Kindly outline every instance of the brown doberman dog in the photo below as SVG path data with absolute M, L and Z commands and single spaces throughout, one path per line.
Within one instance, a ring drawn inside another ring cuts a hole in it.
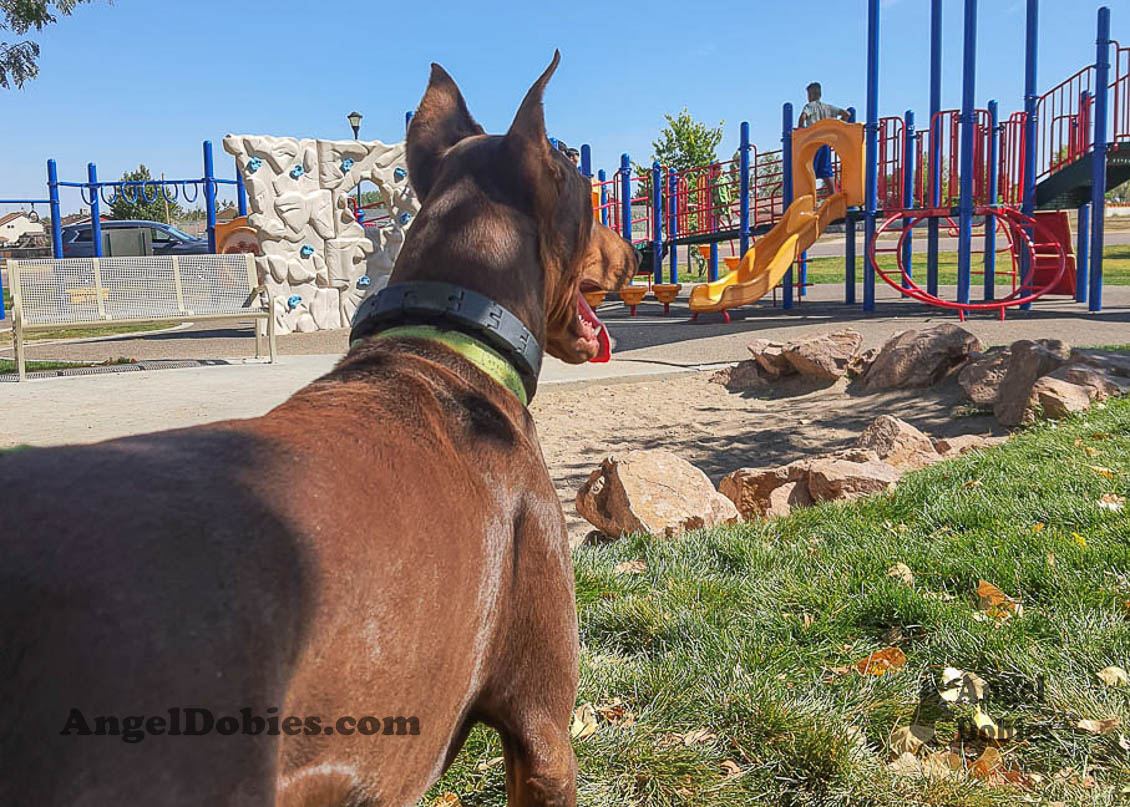
M 410 179 L 422 203 L 383 299 L 400 301 L 359 310 L 354 344 L 337 367 L 261 418 L 114 440 L 94 445 L 19 451 L 0 458 L 0 513 L 4 534 L 0 576 L 0 803 L 7 805 L 412 805 L 445 770 L 477 721 L 501 734 L 510 805 L 574 805 L 575 761 L 568 736 L 577 680 L 577 636 L 571 563 L 563 517 L 524 398 L 532 392 L 541 349 L 574 364 L 598 356 L 607 338 L 580 291 L 619 288 L 637 264 L 632 248 L 593 220 L 588 182 L 547 140 L 541 95 L 559 60 L 556 54 L 503 136 L 485 136 L 449 75 L 437 65 L 406 137 Z M 418 302 L 437 290 L 448 302 L 441 313 Z

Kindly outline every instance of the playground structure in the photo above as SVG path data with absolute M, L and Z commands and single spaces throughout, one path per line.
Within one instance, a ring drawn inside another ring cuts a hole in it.
M 941 109 L 942 0 L 930 0 L 930 115 L 925 132 L 917 130 L 912 110 L 899 117 L 878 116 L 880 0 L 868 0 L 866 117 L 863 124 L 818 125 L 795 131 L 792 104 L 783 104 L 781 148 L 762 152 L 749 141 L 749 125 L 743 122 L 736 159 L 675 171 L 653 162 L 650 173 L 636 174 L 626 153 L 611 178 L 601 169 L 593 179 L 595 215 L 644 253 L 648 284 L 623 289 L 622 298 L 633 310 L 650 288 L 666 310 L 679 285 L 678 246 L 698 247 L 707 261 L 709 282 L 692 289 L 689 302 L 692 313 L 719 312 L 751 303 L 778 287 L 786 310 L 807 291 L 806 249 L 829 223 L 843 220 L 845 232 L 844 303 L 856 303 L 856 226 L 864 223 L 863 311 L 874 311 L 876 276 L 900 292 L 900 296 L 956 311 L 963 318 L 969 312 L 1026 308 L 1043 295 L 1069 295 L 1095 312 L 1102 310 L 1102 260 L 1105 191 L 1130 179 L 1130 50 L 1110 38 L 1110 9 L 1098 10 L 1096 60 L 1041 95 L 1037 91 L 1038 0 L 1026 0 L 1024 108 L 1002 119 L 996 101 L 975 107 L 977 0 L 964 0 L 962 108 Z M 958 238 L 957 292 L 954 301 L 939 296 L 939 240 L 944 229 Z M 824 143 L 835 151 L 835 189 L 825 199 L 816 194 L 811 155 Z M 925 286 L 917 283 L 913 238 L 918 224 L 926 225 Z M 982 253 L 982 300 L 970 299 L 975 255 Z M 719 281 L 719 245 L 730 243 L 730 275 Z M 1072 244 L 1066 208 L 1077 211 L 1077 236 Z M 592 178 L 591 155 L 583 147 L 581 170 Z M 984 250 L 973 251 L 974 226 L 982 232 Z M 881 236 L 901 228 L 896 248 Z M 663 283 L 663 258 L 669 259 L 668 283 Z M 892 255 L 897 270 L 880 260 L 885 253 Z M 998 298 L 998 280 L 1012 287 Z M 857 159 L 862 138 L 862 179 Z
M 275 299 L 276 326 L 281 333 L 302 332 L 346 327 L 363 296 L 383 286 L 418 206 L 407 179 L 404 142 L 388 145 L 377 141 L 300 139 L 259 135 L 227 135 L 223 148 L 234 156 L 247 190 L 249 213 L 246 223 L 256 232 L 260 253 L 256 259 L 259 280 Z M 364 213 L 356 209 L 350 194 L 365 179 L 378 188 L 379 204 L 385 215 L 373 221 L 368 233 L 358 218 L 364 221 Z M 377 250 L 376 261 L 368 259 Z

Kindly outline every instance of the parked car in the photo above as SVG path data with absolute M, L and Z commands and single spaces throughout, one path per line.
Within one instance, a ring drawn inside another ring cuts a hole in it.
M 102 231 L 113 229 L 142 229 L 147 228 L 151 230 L 153 255 L 174 255 L 205 254 L 209 253 L 207 240 L 194 237 L 164 223 L 139 220 L 114 220 L 101 222 Z M 94 257 L 94 248 L 91 222 L 62 227 L 63 258 Z

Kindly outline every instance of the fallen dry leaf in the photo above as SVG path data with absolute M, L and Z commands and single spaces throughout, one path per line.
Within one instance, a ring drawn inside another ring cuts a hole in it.
M 597 731 L 597 722 L 595 710 L 591 703 L 585 703 L 575 710 L 569 736 L 579 742 L 585 740 Z
M 1120 748 L 1127 751 L 1130 751 L 1130 740 L 1125 735 L 1120 733 L 1118 743 Z
M 996 771 L 1001 767 L 1001 756 L 998 750 L 990 746 L 985 748 L 982 754 L 973 764 L 970 769 L 970 775 L 979 779 L 986 780 Z
M 920 762 L 914 754 L 909 752 L 904 752 L 888 765 L 889 769 L 895 774 L 921 776 L 922 774 L 922 767 Z
M 927 755 L 921 762 L 922 771 L 925 776 L 933 778 L 944 778 L 956 776 L 963 771 L 963 761 L 962 757 L 950 750 L 939 750 Z
M 895 671 L 905 666 L 907 661 L 906 657 L 901 649 L 891 646 L 875 652 L 857 662 L 853 666 L 860 674 L 879 676 L 891 671 Z
M 635 716 L 631 712 L 627 711 L 627 706 L 621 699 L 617 699 L 607 704 L 601 705 L 595 707 L 595 712 L 607 722 L 614 725 L 618 725 L 623 728 L 627 728 L 635 724 Z
M 1092 465 L 1087 465 L 1088 468 L 1095 473 L 1108 479 L 1113 479 L 1118 475 L 1116 471 L 1102 466 Z
M 982 579 L 977 586 L 978 604 L 979 609 L 995 619 L 1003 621 L 1013 616 L 1019 616 L 1022 612 L 1022 607 L 1017 601 L 1007 595 L 995 585 Z
M 979 706 L 975 709 L 974 719 L 975 723 L 981 736 L 987 739 L 1003 742 L 1010 740 L 1015 735 L 1015 730 L 996 724 L 989 715 L 982 711 Z
M 436 798 L 432 803 L 432 807 L 460 807 L 461 803 L 457 795 L 451 792 L 448 792 Z
M 917 754 L 924 744 L 931 741 L 935 735 L 934 727 L 918 725 L 911 725 L 895 729 L 892 733 L 888 743 L 889 747 L 896 757 L 906 752 Z
M 1120 718 L 1116 716 L 1101 720 L 1085 719 L 1080 719 L 1076 725 L 1079 729 L 1089 733 L 1098 734 L 1108 734 L 1120 725 Z
M 947 667 L 943 670 L 941 683 L 939 687 L 939 695 L 943 701 L 953 704 L 970 704 L 975 705 L 985 698 L 988 688 L 986 682 L 975 673 L 962 671 L 952 667 Z
M 1072 536 L 1075 543 L 1081 547 L 1081 548 L 1086 549 L 1087 547 L 1086 539 L 1080 534 L 1076 532 L 1071 532 Z
M 980 480 L 974 479 L 975 480 L 970 480 L 964 483 L 963 486 L 965 488 L 980 487 L 982 483 Z
M 887 576 L 895 578 L 909 586 L 914 586 L 914 576 L 910 568 L 902 562 L 898 562 L 891 567 L 887 572 Z
M 1034 534 L 1042 531 L 1046 527 L 1045 523 L 1041 522 L 1036 522 L 1032 527 L 1032 531 Z
M 686 733 L 682 738 L 683 744 L 689 747 L 695 745 L 708 743 L 718 738 L 717 735 L 713 733 L 708 729 L 703 728 Z
M 1098 672 L 1097 676 L 1101 681 L 1109 686 L 1114 687 L 1124 686 L 1130 683 L 1130 677 L 1124 669 L 1115 665 L 1111 665 Z
M 720 765 L 720 766 L 726 779 L 734 778 L 742 775 L 742 771 L 739 765 L 732 760 L 725 760 Z
M 1115 512 L 1121 512 L 1125 506 L 1125 497 L 1112 493 L 1102 495 L 1096 503 L 1099 508 Z
M 503 763 L 504 759 L 501 755 L 481 762 L 476 766 L 476 770 L 481 772 L 497 766 Z
M 614 567 L 614 573 L 628 575 L 639 574 L 646 570 L 646 562 L 641 560 L 623 561 Z

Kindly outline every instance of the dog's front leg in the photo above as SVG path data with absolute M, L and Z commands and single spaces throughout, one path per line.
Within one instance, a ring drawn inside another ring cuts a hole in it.
M 502 731 L 502 737 L 509 807 L 573 807 L 576 803 L 576 762 L 570 740 L 568 716 L 564 721 L 532 716 L 512 731 Z

